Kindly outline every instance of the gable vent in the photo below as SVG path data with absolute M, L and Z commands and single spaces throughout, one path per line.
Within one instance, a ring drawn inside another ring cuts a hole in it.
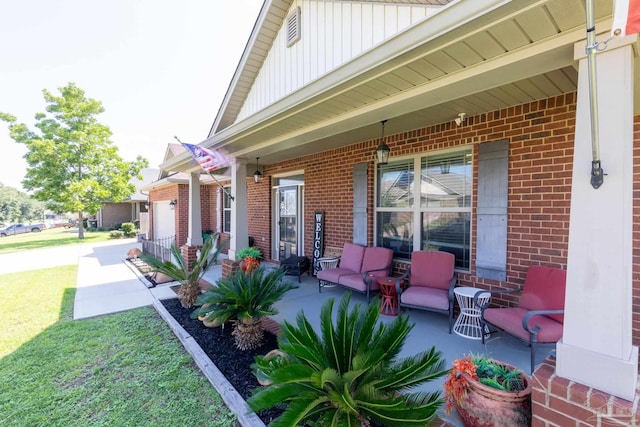
M 286 19 L 287 43 L 287 47 L 290 47 L 301 39 L 301 24 L 300 20 L 301 14 L 301 10 L 299 6 L 293 9 Z

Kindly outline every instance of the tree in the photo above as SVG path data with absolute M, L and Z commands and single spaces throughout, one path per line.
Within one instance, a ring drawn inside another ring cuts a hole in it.
M 27 125 L 17 123 L 15 117 L 7 113 L 0 113 L 0 119 L 9 123 L 10 137 L 15 141 L 26 145 L 28 150 L 24 156 L 29 166 L 22 184 L 26 190 L 33 190 L 33 197 L 46 203 L 47 207 L 56 212 L 78 212 L 79 224 L 83 222 L 83 211 L 94 216 L 105 202 L 121 202 L 131 196 L 136 188 L 130 183 L 131 177 L 138 176 L 141 169 L 149 163 L 140 156 L 133 162 L 126 162 L 118 155 L 118 148 L 110 141 L 111 130 L 96 120 L 95 116 L 105 111 L 100 101 L 85 97 L 84 91 L 71 82 L 67 86 L 59 88 L 60 96 L 54 95 L 44 88 L 43 93 L 47 104 L 46 113 L 37 113 L 35 126 L 40 132 L 30 130 Z M 80 240 L 84 238 L 84 227 L 78 227 Z
M 31 222 L 42 221 L 44 209 L 44 203 L 35 200 L 27 194 L 20 191 L 14 188 L 5 186 L 0 182 L 0 222 L 8 224 L 14 222 Z

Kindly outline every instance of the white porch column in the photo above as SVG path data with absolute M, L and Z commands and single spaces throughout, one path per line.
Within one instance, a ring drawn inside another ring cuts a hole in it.
M 193 247 L 202 246 L 203 242 L 202 236 L 201 213 L 200 184 L 200 172 L 192 172 L 189 176 L 189 210 L 188 214 L 189 218 L 188 225 L 188 235 L 186 244 Z
M 628 400 L 633 400 L 636 392 L 638 349 L 632 345 L 632 296 L 633 118 L 633 52 L 630 43 L 636 41 L 636 36 L 610 40 L 606 50 L 597 53 L 597 78 L 600 155 L 605 176 L 603 185 L 597 190 L 590 185 L 590 175 L 592 155 L 587 62 L 585 55 L 585 41 L 574 45 L 574 56 L 579 62 L 579 73 L 568 253 L 567 282 L 565 309 L 564 336 L 557 346 L 557 375 L 582 383 Z
M 232 171 L 231 176 L 232 180 L 231 193 L 234 199 L 231 203 L 231 219 L 230 244 L 228 254 L 231 260 L 236 261 L 236 252 L 240 249 L 248 247 L 248 217 L 247 186 L 246 182 L 247 176 L 247 165 L 245 160 L 236 159 L 231 168 Z

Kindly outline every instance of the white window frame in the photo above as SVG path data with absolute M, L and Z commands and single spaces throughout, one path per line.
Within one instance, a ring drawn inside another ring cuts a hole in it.
M 425 250 L 429 248 L 422 248 L 422 213 L 444 212 L 463 212 L 468 213 L 470 218 L 469 229 L 469 260 L 468 258 L 469 267 L 464 269 L 456 268 L 456 271 L 469 272 L 471 267 L 472 249 L 472 234 L 473 226 L 472 222 L 473 216 L 473 182 L 469 183 L 469 206 L 453 208 L 435 207 L 421 207 L 421 190 L 420 185 L 416 185 L 415 178 L 421 175 L 422 167 L 422 159 L 435 156 L 467 152 L 466 154 L 470 156 L 471 174 L 471 180 L 473 180 L 473 147 L 468 145 L 450 149 L 425 152 L 414 155 L 397 157 L 388 160 L 390 164 L 400 162 L 413 160 L 413 172 L 414 176 L 413 193 L 413 202 L 412 206 L 406 208 L 390 207 L 379 207 L 379 199 L 378 179 L 379 169 L 377 165 L 375 170 L 374 181 L 374 240 L 376 246 L 382 245 L 382 242 L 378 242 L 378 214 L 381 212 L 407 212 L 412 214 L 413 226 L 412 250 Z M 408 261 L 408 258 L 396 258 L 400 261 Z

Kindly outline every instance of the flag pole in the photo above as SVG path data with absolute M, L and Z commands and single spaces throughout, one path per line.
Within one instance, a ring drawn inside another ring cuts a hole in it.
M 592 153 L 591 184 L 594 189 L 598 189 L 603 183 L 603 178 L 604 174 L 601 165 L 599 147 L 599 136 L 597 100 L 597 84 L 596 55 L 598 48 L 598 44 L 596 40 L 595 28 L 594 9 L 593 0 L 586 0 L 586 22 L 587 44 L 586 48 L 588 72 L 589 81 L 588 82 L 590 104 Z
M 201 169 L 205 171 L 216 183 L 223 192 L 228 196 L 231 201 L 235 201 L 235 198 L 228 192 L 226 188 L 224 188 L 222 184 L 216 179 L 214 175 L 212 175 L 209 171 L 204 169 L 201 166 Z M 173 136 L 179 143 L 184 145 L 184 144 L 177 136 Z

